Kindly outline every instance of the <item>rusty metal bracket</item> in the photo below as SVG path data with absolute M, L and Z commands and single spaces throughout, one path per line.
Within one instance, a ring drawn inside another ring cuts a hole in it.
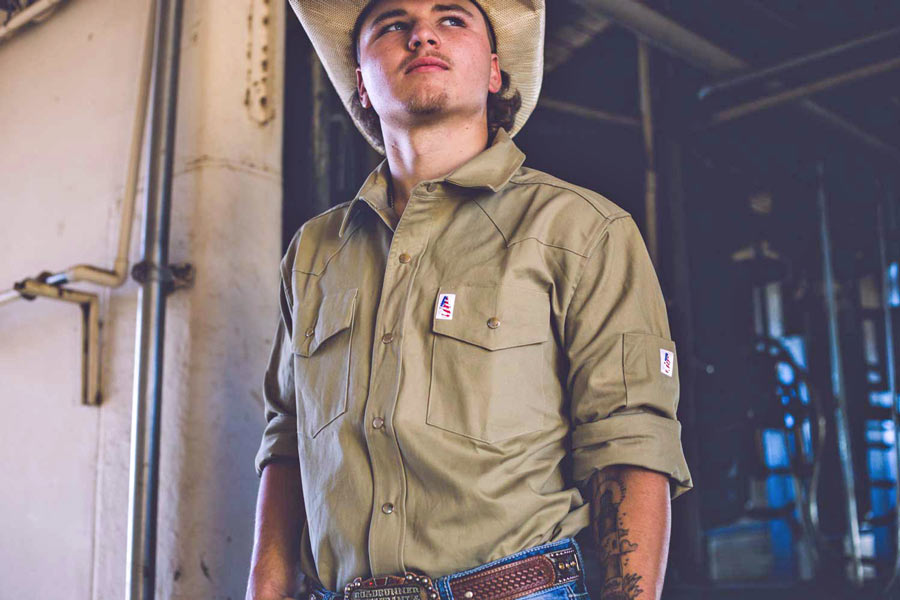
M 100 335 L 99 300 L 96 294 L 65 288 L 60 285 L 52 285 L 43 281 L 53 273 L 43 272 L 36 278 L 27 278 L 14 284 L 14 288 L 24 299 L 33 300 L 39 296 L 78 304 L 82 312 L 82 404 L 90 406 L 99 406 L 101 402 L 100 383 Z
M 275 100 L 272 83 L 272 74 L 276 69 L 274 62 L 276 54 L 273 50 L 273 9 L 271 0 L 251 0 L 248 18 L 248 36 L 246 56 L 247 60 L 247 85 L 244 101 L 251 119 L 263 127 L 275 117 Z
M 180 289 L 193 286 L 195 270 L 191 263 L 179 263 L 161 267 L 146 260 L 134 264 L 131 270 L 132 278 L 137 282 L 142 284 L 155 279 L 163 282 L 165 293 L 169 294 Z

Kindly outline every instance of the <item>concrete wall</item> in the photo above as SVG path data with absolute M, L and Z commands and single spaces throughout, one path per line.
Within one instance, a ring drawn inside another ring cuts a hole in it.
M 157 586 L 157 598 L 243 598 L 249 563 L 254 502 L 258 483 L 252 463 L 263 425 L 260 383 L 277 317 L 278 270 L 281 242 L 281 92 L 283 3 L 258 0 L 186 0 L 184 15 L 170 260 L 191 262 L 196 268 L 195 287 L 170 295 L 166 328 Z M 120 599 L 124 598 L 129 462 L 137 286 L 132 280 L 113 291 L 82 283 L 72 287 L 100 293 L 102 321 L 102 406 L 81 405 L 81 318 L 77 307 L 45 299 L 0 306 L 0 566 L 0 598 Z M 115 256 L 147 1 L 69 0 L 53 17 L 0 45 L 0 291 L 43 270 L 58 271 L 78 262 L 110 267 Z M 272 117 L 265 123 L 246 106 L 249 66 L 261 45 L 267 45 Z M 248 15 L 270 5 L 269 30 L 248 28 Z M 139 199 L 130 260 L 138 260 L 142 212 Z

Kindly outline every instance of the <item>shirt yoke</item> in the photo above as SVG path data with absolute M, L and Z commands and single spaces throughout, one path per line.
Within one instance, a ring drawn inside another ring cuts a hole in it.
M 546 246 L 557 248 L 585 257 L 603 229 L 612 221 L 631 216 L 628 212 L 601 194 L 538 170 L 522 167 L 510 180 L 509 185 L 495 198 L 489 198 L 480 204 L 503 236 L 508 246 L 531 239 Z
M 312 275 L 319 276 L 323 273 L 329 261 L 336 255 L 351 236 L 346 235 L 342 238 L 338 234 L 346 212 L 352 201 L 347 201 L 328 209 L 306 221 L 296 232 L 289 248 L 286 261 L 290 266 L 290 270 Z M 293 251 L 293 257 L 289 256 Z

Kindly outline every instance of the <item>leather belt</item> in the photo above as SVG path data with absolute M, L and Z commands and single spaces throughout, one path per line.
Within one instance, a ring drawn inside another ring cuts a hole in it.
M 470 572 L 462 576 L 449 578 L 448 584 L 454 600 L 514 600 L 539 591 L 577 580 L 584 573 L 574 546 L 521 558 L 496 566 Z M 371 578 L 365 579 L 357 577 L 344 588 L 344 600 L 438 600 L 439 594 L 431 577 L 418 573 L 408 572 L 403 575 Z

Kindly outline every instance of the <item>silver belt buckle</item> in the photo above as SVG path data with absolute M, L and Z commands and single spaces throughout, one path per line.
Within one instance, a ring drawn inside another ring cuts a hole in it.
M 438 600 L 438 594 L 429 576 L 407 571 L 404 575 L 392 575 L 365 579 L 358 577 L 346 585 L 344 591 L 344 600 Z

